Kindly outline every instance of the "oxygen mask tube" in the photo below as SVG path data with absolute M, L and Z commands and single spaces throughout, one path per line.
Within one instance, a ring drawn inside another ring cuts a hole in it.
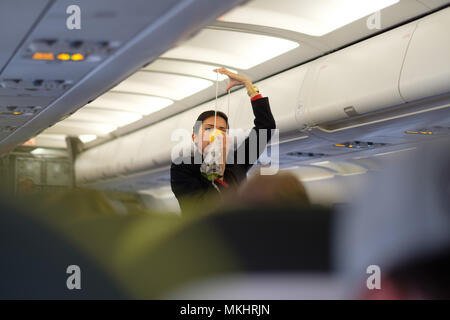
M 216 93 L 215 106 L 214 123 L 214 127 L 213 132 L 209 136 L 210 143 L 205 150 L 206 152 L 205 157 L 200 169 L 202 175 L 212 182 L 212 184 L 220 193 L 220 191 L 214 181 L 222 177 L 221 173 L 221 169 L 220 165 L 223 160 L 223 143 L 227 143 L 223 140 L 223 136 L 219 129 L 217 131 L 217 117 L 218 95 L 218 72 L 216 78 Z M 230 91 L 228 91 L 228 111 L 229 109 L 229 105 Z M 222 137 L 218 137 L 222 135 Z

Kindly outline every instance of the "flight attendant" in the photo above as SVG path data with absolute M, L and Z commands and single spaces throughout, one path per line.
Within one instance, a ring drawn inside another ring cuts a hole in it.
M 254 163 L 264 150 L 271 136 L 271 130 L 277 128 L 271 111 L 268 98 L 263 96 L 248 77 L 231 72 L 223 67 L 213 71 L 228 76 L 230 81 L 226 91 L 236 86 L 244 85 L 248 93 L 255 118 L 253 131 L 257 139 L 250 139 L 250 134 L 238 148 L 231 153 L 226 151 L 229 144 L 229 139 L 227 132 L 229 128 L 228 117 L 223 113 L 212 110 L 201 113 L 198 117 L 193 129 L 192 139 L 196 146 L 195 154 L 185 158 L 172 162 L 171 169 L 171 187 L 183 212 L 187 204 L 198 203 L 210 192 L 220 193 L 224 190 L 235 188 L 246 179 L 247 173 Z M 222 141 L 227 142 L 222 144 L 222 160 L 213 179 L 205 174 L 201 163 L 196 163 L 195 159 L 207 159 L 210 145 L 218 134 L 222 136 Z M 261 135 L 262 129 L 266 131 L 268 135 Z M 256 142 L 254 149 L 248 144 Z M 256 154 L 249 154 L 255 149 Z M 245 160 L 240 156 L 245 154 Z M 233 157 L 233 161 L 229 160 Z

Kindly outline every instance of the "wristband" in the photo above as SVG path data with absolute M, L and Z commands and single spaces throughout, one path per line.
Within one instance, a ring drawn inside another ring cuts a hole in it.
M 259 93 L 259 89 L 257 87 L 253 86 L 252 87 L 247 89 L 248 96 L 250 97 L 254 94 L 257 93 L 255 94 Z

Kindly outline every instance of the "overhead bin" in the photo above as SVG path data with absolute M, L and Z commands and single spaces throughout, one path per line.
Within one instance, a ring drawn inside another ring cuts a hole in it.
M 449 36 L 450 24 L 450 8 L 447 8 L 423 19 L 419 23 L 409 46 L 403 67 L 400 82 L 400 91 L 403 98 L 408 102 L 424 98 L 438 95 L 450 92 L 450 40 Z
M 398 86 L 402 65 L 412 35 L 418 23 L 412 23 L 344 49 L 314 62 L 311 67 L 315 70 L 309 76 L 308 81 L 312 81 L 305 96 L 304 104 L 300 106 L 297 117 L 300 123 L 300 127 L 312 126 L 370 112 L 404 103 L 399 91 Z
M 450 26 L 450 7 L 419 20 L 342 50 L 311 63 L 310 72 L 307 79 L 307 83 L 302 90 L 304 98 L 299 106 L 296 116 L 301 129 L 348 119 L 360 115 L 364 115 L 402 105 L 406 103 L 447 93 L 450 91 L 450 43 L 447 32 Z

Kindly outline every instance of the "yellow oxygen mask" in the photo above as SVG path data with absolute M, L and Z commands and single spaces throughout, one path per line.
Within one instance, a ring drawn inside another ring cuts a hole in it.
M 215 128 L 209 136 L 210 144 L 206 147 L 204 151 L 205 151 L 204 160 L 200 168 L 202 175 L 211 181 L 219 179 L 222 175 L 221 174 L 221 169 L 220 165 L 222 161 L 222 145 L 223 141 L 215 137 L 223 136 L 223 132 Z
M 215 130 L 210 134 L 209 140 L 211 143 L 215 141 L 215 138 L 221 135 L 223 135 L 222 131 L 217 129 L 213 129 Z

